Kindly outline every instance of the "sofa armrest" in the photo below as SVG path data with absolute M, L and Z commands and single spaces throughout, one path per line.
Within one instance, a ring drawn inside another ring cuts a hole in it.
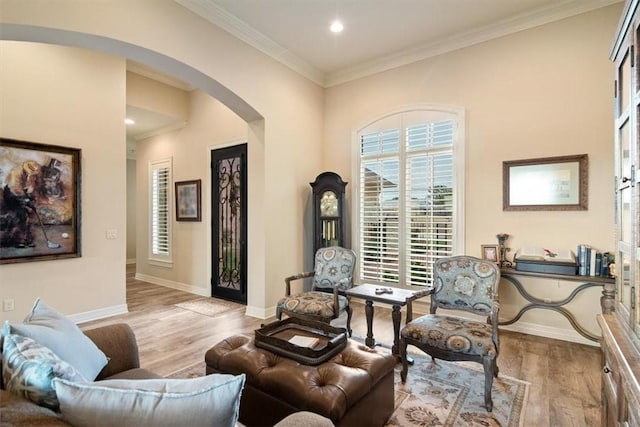
M 138 348 L 134 332 L 128 324 L 122 323 L 99 327 L 83 331 L 108 358 L 108 363 L 98 375 L 96 380 L 103 379 L 124 371 L 140 367 Z

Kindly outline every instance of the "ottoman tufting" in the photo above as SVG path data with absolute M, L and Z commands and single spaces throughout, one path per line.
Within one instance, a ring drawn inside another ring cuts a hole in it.
M 219 373 L 246 374 L 246 381 L 241 400 L 239 421 L 248 426 L 262 426 L 273 425 L 289 414 L 300 411 L 314 412 L 331 419 L 336 426 L 383 426 L 392 413 L 394 406 L 394 367 L 398 359 L 389 354 L 383 354 L 350 340 L 343 351 L 320 365 L 313 366 L 305 365 L 255 346 L 253 337 L 246 335 L 237 335 L 223 340 L 205 353 L 206 374 Z

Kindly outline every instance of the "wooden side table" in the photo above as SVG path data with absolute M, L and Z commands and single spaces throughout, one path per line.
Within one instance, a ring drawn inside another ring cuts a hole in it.
M 396 288 L 391 288 L 393 293 L 387 293 L 377 294 L 376 289 L 387 287 L 383 286 L 368 284 L 363 284 L 344 291 L 348 296 L 365 300 L 365 311 L 367 326 L 367 335 L 365 343 L 368 347 L 375 347 L 375 339 L 373 335 L 373 330 L 374 302 L 392 305 L 392 318 L 394 333 L 394 340 L 392 348 L 392 354 L 399 357 L 399 346 L 401 315 L 401 307 L 407 305 L 406 323 L 408 323 L 413 319 L 412 306 L 412 302 L 417 299 L 430 295 L 434 291 L 431 287 L 416 291 Z

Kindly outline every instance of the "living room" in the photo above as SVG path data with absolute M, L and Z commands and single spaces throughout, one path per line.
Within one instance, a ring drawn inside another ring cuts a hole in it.
M 3 312 L 3 320 L 21 321 L 37 296 L 79 322 L 127 312 L 125 237 L 127 228 L 125 115 L 128 93 L 127 60 L 140 62 L 186 81 L 199 90 L 191 93 L 189 110 L 203 116 L 189 116 L 188 125 L 168 136 L 157 135 L 140 145 L 137 177 L 146 179 L 148 161 L 173 157 L 173 181 L 202 179 L 206 195 L 210 148 L 247 140 L 250 160 L 249 183 L 248 300 L 246 314 L 262 319 L 274 316 L 276 303 L 283 294 L 283 277 L 312 268 L 310 183 L 321 171 L 333 170 L 355 186 L 353 133 L 371 121 L 407 105 L 440 105 L 462 107 L 465 111 L 465 148 L 464 253 L 479 256 L 481 244 L 494 243 L 497 232 L 509 232 L 512 250 L 528 245 L 572 249 L 582 242 L 604 250 L 613 250 L 613 123 L 611 43 L 623 7 L 620 2 L 326 88 L 313 82 L 174 3 L 134 2 L 125 13 L 116 1 L 78 8 L 69 2 L 39 2 L 2 0 L 2 95 L 0 114 L 2 137 L 82 148 L 82 258 L 1 265 L 1 299 L 14 299 L 15 310 Z M 502 209 L 502 161 L 567 155 L 589 154 L 589 209 L 584 211 L 506 212 Z M 211 220 L 205 205 L 202 223 L 176 223 L 173 268 L 151 266 L 147 258 L 146 219 L 138 216 L 138 272 L 150 280 L 205 296 L 208 291 L 211 253 L 208 228 Z M 523 332 L 588 344 L 559 314 L 529 314 Z M 600 312 L 599 290 L 590 290 L 579 297 L 572 308 L 591 332 L 598 333 L 594 313 Z M 501 288 L 502 312 L 508 317 L 522 304 L 517 294 L 503 284 Z M 138 207 L 145 207 L 148 194 L 140 179 L 137 193 Z M 554 283 L 549 298 L 566 293 L 564 285 Z M 117 239 L 106 240 L 104 230 L 117 230 Z M 346 202 L 355 210 L 349 194 Z

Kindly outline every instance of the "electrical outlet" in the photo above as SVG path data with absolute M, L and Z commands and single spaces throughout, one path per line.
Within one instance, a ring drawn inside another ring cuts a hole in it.
M 117 239 L 117 229 L 107 229 L 106 232 L 106 239 L 109 240 L 113 240 Z
M 13 311 L 15 308 L 15 304 L 14 299 L 4 299 L 3 304 L 3 311 L 7 312 L 9 311 Z

